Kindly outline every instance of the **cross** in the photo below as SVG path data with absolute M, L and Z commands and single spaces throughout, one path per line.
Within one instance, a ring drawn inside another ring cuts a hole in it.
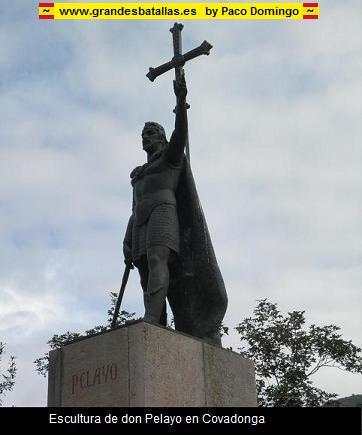
M 169 61 L 155 68 L 150 67 L 149 71 L 146 75 L 152 83 L 157 77 L 174 68 L 175 70 L 175 78 L 178 82 L 184 74 L 183 67 L 186 62 L 199 56 L 204 54 L 209 55 L 212 45 L 205 40 L 197 47 L 182 55 L 182 45 L 181 32 L 184 26 L 180 23 L 175 23 L 173 27 L 170 29 L 173 39 L 173 43 L 174 57 Z M 186 155 L 189 161 L 190 159 L 188 139 L 187 137 L 186 148 Z
M 179 74 L 183 65 L 188 61 L 199 56 L 204 54 L 209 55 L 212 45 L 205 40 L 199 46 L 192 50 L 191 50 L 184 54 L 182 54 L 182 49 L 181 32 L 184 26 L 180 23 L 175 23 L 174 26 L 170 30 L 173 36 L 173 40 L 174 56 L 171 61 L 165 63 L 155 68 L 150 67 L 147 76 L 152 82 L 160 75 L 174 68 L 176 73 Z

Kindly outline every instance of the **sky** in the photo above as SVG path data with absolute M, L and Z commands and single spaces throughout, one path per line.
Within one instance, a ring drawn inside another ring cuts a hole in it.
M 230 302 L 224 323 L 231 329 L 252 313 L 258 299 L 266 298 L 277 303 L 282 312 L 305 310 L 308 324 L 340 326 L 343 337 L 362 347 L 361 295 L 362 249 L 362 146 L 362 88 L 362 14 L 360 0 L 321 0 L 321 20 L 299 21 L 185 21 L 182 34 L 184 52 L 207 40 L 214 46 L 210 54 L 189 62 L 185 67 L 188 89 L 191 165 Z M 169 138 L 173 128 L 175 99 L 172 88 L 173 72 L 167 73 L 152 83 L 145 77 L 149 67 L 158 65 L 172 58 L 172 41 L 169 29 L 175 21 L 38 21 L 36 2 L 13 0 L 2 5 L 0 17 L 0 266 L 0 340 L 7 345 L 2 368 L 11 354 L 16 356 L 18 371 L 15 389 L 5 397 L 4 406 L 46 406 L 47 381 L 35 372 L 34 360 L 48 351 L 47 341 L 54 335 L 70 331 L 80 332 L 106 322 L 110 291 L 118 291 L 123 271 L 122 242 L 131 207 L 130 171 L 146 161 L 140 140 L 144 121 L 156 121 L 164 125 Z M 362 392 L 362 376 L 326 368 L 314 377 L 315 385 L 342 397 Z M 122 308 L 143 315 L 142 293 L 136 271 L 132 271 Z M 223 343 L 237 350 L 240 340 L 233 330 Z

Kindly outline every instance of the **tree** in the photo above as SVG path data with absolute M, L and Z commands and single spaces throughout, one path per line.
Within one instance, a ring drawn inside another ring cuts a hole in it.
M 321 406 L 326 402 L 336 397 L 336 394 L 326 392 L 313 386 L 311 377 L 323 367 L 335 367 L 352 373 L 362 373 L 362 364 L 361 349 L 357 347 L 350 341 L 343 340 L 338 332 L 340 328 L 334 325 L 329 325 L 320 327 L 313 324 L 306 330 L 304 311 L 293 311 L 284 316 L 280 313 L 276 304 L 265 299 L 259 300 L 254 312 L 254 317 L 245 319 L 235 328 L 241 336 L 241 343 L 246 342 L 248 346 L 239 348 L 241 355 L 254 360 L 257 379 L 258 400 L 259 406 L 279 406 L 283 407 L 292 406 Z
M 107 311 L 108 317 L 106 325 L 98 325 L 91 329 L 86 331 L 82 334 L 75 332 L 67 332 L 61 335 L 55 334 L 47 343 L 50 347 L 51 350 L 59 348 L 75 340 L 85 336 L 89 336 L 104 332 L 110 329 L 118 296 L 118 293 L 110 292 L 111 300 L 111 308 Z M 36 371 L 44 377 L 47 375 L 49 368 L 49 354 L 45 353 L 43 357 L 38 358 L 33 362 L 36 366 Z M 135 319 L 135 313 L 131 313 L 122 310 L 118 314 L 116 326 L 121 326 Z
M 2 404 L 2 400 L 1 396 L 4 396 L 6 391 L 11 391 L 15 384 L 15 378 L 17 369 L 14 356 L 10 356 L 9 361 L 6 368 L 3 373 L 2 360 L 2 355 L 5 354 L 5 347 L 4 343 L 0 342 L 0 407 Z

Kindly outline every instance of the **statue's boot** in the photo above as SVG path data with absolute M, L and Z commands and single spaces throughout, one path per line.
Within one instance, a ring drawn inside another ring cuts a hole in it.
M 221 335 L 219 331 L 220 330 L 212 330 L 214 331 L 210 331 L 201 338 L 208 343 L 213 345 L 215 346 L 222 347 L 221 339 Z
M 150 294 L 144 293 L 145 314 L 143 319 L 148 322 L 157 324 L 161 324 L 166 325 L 166 300 L 167 290 L 161 287 L 157 292 Z

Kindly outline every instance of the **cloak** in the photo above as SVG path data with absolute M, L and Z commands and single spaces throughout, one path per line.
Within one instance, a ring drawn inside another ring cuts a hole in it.
M 168 292 L 168 298 L 174 317 L 175 329 L 203 339 L 212 344 L 221 345 L 220 334 L 220 327 L 227 308 L 227 295 L 223 279 L 218 266 L 205 218 L 201 206 L 189 162 L 185 156 L 183 168 L 176 193 L 176 198 L 180 230 L 180 252 L 175 261 L 170 264 L 170 284 Z

